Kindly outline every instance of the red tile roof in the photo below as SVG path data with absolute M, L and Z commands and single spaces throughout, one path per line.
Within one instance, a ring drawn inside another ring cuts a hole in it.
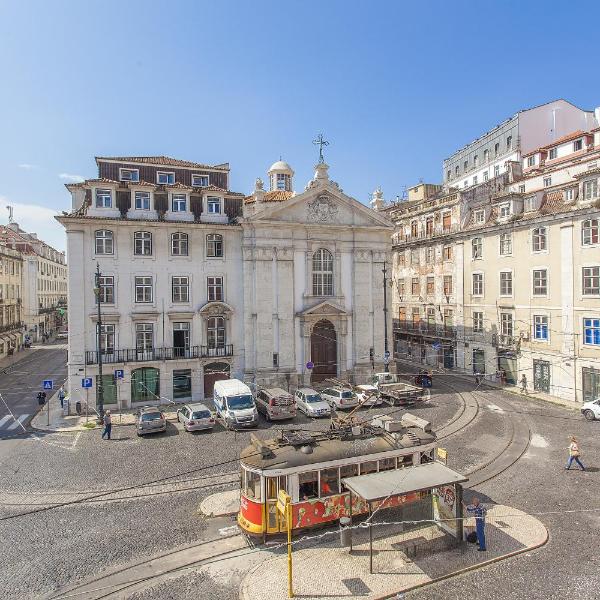
M 574 140 L 586 135 L 590 134 L 581 130 L 578 130 L 570 134 L 566 135 L 559 139 L 552 142 L 552 143 L 540 148 L 540 150 L 548 149 L 569 141 Z
M 225 171 L 229 171 L 229 163 L 225 163 L 213 166 L 194 162 L 177 159 L 165 156 L 143 156 L 141 157 L 95 157 L 96 163 L 103 161 L 110 161 L 128 163 L 134 163 L 147 164 L 159 166 L 184 167 L 189 168 L 208 169 L 212 169 Z
M 288 191 L 278 190 L 274 190 L 265 193 L 263 200 L 263 202 L 282 202 L 288 200 L 294 196 L 294 192 Z M 255 202 L 255 197 L 253 195 L 245 197 L 245 203 L 251 203 Z

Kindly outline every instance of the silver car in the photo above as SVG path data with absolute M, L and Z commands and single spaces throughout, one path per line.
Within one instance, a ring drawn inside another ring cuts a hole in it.
M 353 408 L 359 403 L 356 395 L 352 390 L 340 387 L 326 388 L 321 393 L 322 398 L 329 403 L 332 408 L 343 410 Z
M 330 416 L 331 412 L 331 409 L 329 405 L 314 389 L 308 388 L 298 388 L 294 395 L 297 406 L 299 410 L 309 417 L 321 417 Z
M 184 429 L 189 432 L 192 431 L 213 429 L 215 422 L 214 417 L 206 405 L 199 403 L 192 404 L 187 404 L 177 411 L 177 417 L 179 422 L 183 424 Z
M 138 436 L 153 433 L 166 432 L 166 417 L 157 407 L 144 407 L 138 411 L 136 419 L 136 432 Z

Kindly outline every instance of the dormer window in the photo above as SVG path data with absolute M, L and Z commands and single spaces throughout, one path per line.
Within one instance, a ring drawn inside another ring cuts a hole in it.
M 583 199 L 587 201 L 592 200 L 598 198 L 598 179 L 583 182 Z
M 210 214 L 221 214 L 221 198 L 217 197 L 207 197 L 207 212 Z
M 206 175 L 192 174 L 192 186 L 197 187 L 205 187 L 209 186 L 209 175 Z
M 119 177 L 121 181 L 125 181 L 138 182 L 139 180 L 139 169 L 127 169 L 119 168 Z
M 186 199 L 186 194 L 178 194 L 172 196 L 172 212 L 184 212 L 187 210 L 186 205 L 187 204 Z
M 481 209 L 474 211 L 474 221 L 477 225 L 478 224 L 484 223 L 485 219 L 485 210 Z
M 95 195 L 96 201 L 95 206 L 98 208 L 112 208 L 112 194 L 111 190 L 107 189 L 96 189 Z
M 537 196 L 530 196 L 532 197 L 525 198 L 524 201 L 524 211 L 527 212 L 531 212 L 537 210 L 538 206 L 537 205 Z
M 165 185 L 166 184 L 175 184 L 175 172 L 169 172 L 157 171 L 157 183 Z
M 534 155 L 527 157 L 527 167 L 530 167 L 535 166 L 535 155 Z
M 557 158 L 557 148 L 550 148 L 548 152 L 548 160 L 552 160 L 556 158 Z
M 583 146 L 583 141 L 582 139 L 578 139 L 573 142 L 573 151 L 576 152 L 582 150 Z
M 500 218 L 507 218 L 510 216 L 511 212 L 511 208 L 510 203 L 504 203 L 499 206 L 499 214 Z

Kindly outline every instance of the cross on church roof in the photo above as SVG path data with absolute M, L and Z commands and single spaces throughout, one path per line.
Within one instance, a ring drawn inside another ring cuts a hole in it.
M 323 146 L 325 146 L 330 145 L 328 141 L 324 140 L 322 132 L 321 134 L 320 132 L 315 140 L 313 140 L 313 144 L 318 145 L 319 147 L 319 161 L 318 161 L 320 164 L 326 162 L 324 161 L 323 152 Z

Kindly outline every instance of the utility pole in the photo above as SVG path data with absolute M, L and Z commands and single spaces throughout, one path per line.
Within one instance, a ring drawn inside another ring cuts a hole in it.
M 388 320 L 387 315 L 388 311 L 387 304 L 387 269 L 386 262 L 384 260 L 382 274 L 383 272 L 383 295 L 384 305 L 383 309 L 384 317 L 384 372 L 389 372 L 389 360 L 388 337 Z
M 98 419 L 101 424 L 104 414 L 104 406 L 103 408 L 104 399 L 102 359 L 101 342 L 102 319 L 101 316 L 101 287 L 100 282 L 101 274 L 98 262 L 95 277 L 95 286 L 94 291 L 96 296 L 97 310 L 97 333 L 96 340 L 98 363 L 97 392 L 97 401 Z

